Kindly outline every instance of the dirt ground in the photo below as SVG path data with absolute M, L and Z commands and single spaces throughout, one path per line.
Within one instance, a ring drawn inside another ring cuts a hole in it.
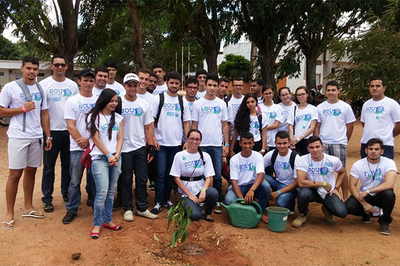
M 254 229 L 240 229 L 232 226 L 226 210 L 220 215 L 214 214 L 215 222 L 211 223 L 204 221 L 192 222 L 189 228 L 189 241 L 177 245 L 174 249 L 169 248 L 171 233 L 166 231 L 167 213 L 165 209 L 155 221 L 136 216 L 134 222 L 128 223 L 123 220 L 123 210 L 114 211 L 114 222 L 122 224 L 123 230 L 115 232 L 102 229 L 99 240 L 92 240 L 89 235 L 93 225 L 92 210 L 85 204 L 81 204 L 77 218 L 69 225 L 64 225 L 61 221 L 66 211 L 60 192 L 60 174 L 58 161 L 56 176 L 54 202 L 55 211 L 47 214 L 45 219 L 22 218 L 23 202 L 22 181 L 20 185 L 16 205 L 15 228 L 11 230 L 0 230 L 0 265 L 292 265 L 297 263 L 304 265 L 400 265 L 400 209 L 397 205 L 392 213 L 391 236 L 384 236 L 379 233 L 379 225 L 374 218 L 371 224 L 362 224 L 359 217 L 349 216 L 343 219 L 336 218 L 337 223 L 333 225 L 324 221 L 324 217 L 319 204 L 314 203 L 310 204 L 310 214 L 307 222 L 301 229 L 295 229 L 291 225 L 297 214 L 289 217 L 286 231 L 282 233 L 275 233 L 268 230 L 268 225 L 261 223 Z M 8 176 L 6 128 L 0 128 L 0 166 L 2 170 L 0 174 L 0 207 L 1 221 L 5 216 L 5 186 Z M 359 149 L 362 130 L 358 121 L 349 148 L 347 164 L 349 169 L 353 162 L 359 158 Z M 203 255 L 191 256 L 183 255 L 180 248 L 188 242 L 202 245 L 205 251 Z M 42 211 L 41 194 L 40 189 L 42 170 L 40 167 L 37 174 L 34 196 L 34 203 L 37 209 Z M 396 164 L 400 166 L 400 141 L 397 137 L 395 152 Z M 70 258 L 72 253 L 81 253 L 81 259 L 74 261 Z M 153 207 L 154 192 L 149 191 L 149 204 Z M 400 182 L 396 182 L 395 193 L 399 192 Z M 83 193 L 82 202 L 86 202 L 86 193 Z

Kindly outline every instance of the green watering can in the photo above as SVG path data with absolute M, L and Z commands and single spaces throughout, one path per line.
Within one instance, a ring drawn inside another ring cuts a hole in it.
M 257 226 L 261 220 L 262 216 L 262 210 L 259 204 L 255 201 L 251 204 L 245 204 L 244 199 L 237 199 L 229 205 L 221 204 L 228 212 L 232 225 L 237 227 L 246 228 L 253 228 Z

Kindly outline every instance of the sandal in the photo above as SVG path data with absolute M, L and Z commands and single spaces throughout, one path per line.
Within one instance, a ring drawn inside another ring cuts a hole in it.
M 12 220 L 9 222 L 3 221 L 3 225 L 2 228 L 6 230 L 9 230 L 14 229 L 14 220 Z
M 205 217 L 205 220 L 208 222 L 214 222 L 214 219 L 210 217 Z

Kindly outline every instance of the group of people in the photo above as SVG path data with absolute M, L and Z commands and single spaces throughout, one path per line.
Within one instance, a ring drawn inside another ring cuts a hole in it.
M 400 108 L 398 103 L 384 95 L 385 85 L 382 78 L 372 79 L 369 86 L 372 97 L 363 107 L 361 121 L 364 127 L 360 153 L 362 158 L 353 165 L 348 179 L 346 169 L 347 144 L 351 137 L 355 119 L 350 106 L 339 99 L 340 87 L 336 81 L 327 82 L 326 89 L 327 101 L 315 107 L 311 104 L 312 98 L 307 87 L 303 86 L 296 89 L 293 103 L 289 87 L 283 87 L 278 90 L 279 104 L 273 87 L 265 84 L 260 78 L 250 82 L 251 93 L 242 95 L 244 83 L 241 78 L 232 78 L 232 95 L 226 96 L 230 81 L 201 69 L 185 81 L 185 93 L 180 95 L 181 75 L 175 71 L 165 72 L 161 64 L 153 64 L 151 72 L 144 68 L 124 76 L 122 85 L 115 80 L 118 67 L 115 61 L 108 61 L 94 70 L 86 69 L 81 71 L 78 79 L 79 89 L 75 82 L 65 77 L 68 65 L 63 55 L 54 55 L 51 61 L 52 75 L 39 83 L 35 82 L 39 69 L 39 61 L 33 56 L 24 56 L 21 68 L 23 78 L 6 84 L 0 94 L 0 116 L 11 116 L 8 137 L 9 176 L 6 187 L 7 214 L 2 229 L 14 229 L 14 208 L 19 180 L 24 172 L 24 191 L 25 207 L 22 217 L 45 218 L 43 214 L 34 208 L 32 200 L 36 169 L 41 166 L 43 146 L 42 200 L 44 212 L 52 212 L 56 161 L 59 153 L 61 161 L 61 192 L 67 211 L 61 222 L 68 225 L 76 218 L 81 200 L 81 179 L 86 168 L 87 205 L 93 208 L 94 226 L 89 235 L 94 239 L 99 237 L 101 228 L 120 230 L 121 226 L 112 221 L 112 211 L 123 207 L 125 222 L 134 221 L 133 188 L 135 192 L 136 215 L 155 220 L 162 210 L 173 206 L 172 191 L 180 193 L 185 206 L 192 207 L 191 220 L 198 220 L 204 215 L 206 221 L 213 222 L 212 211 L 218 214 L 222 213 L 222 200 L 229 204 L 239 197 L 249 204 L 257 198 L 263 212 L 262 221 L 269 222 L 265 212 L 270 200 L 294 213 L 296 197 L 299 215 L 291 225 L 301 227 L 307 219 L 309 201 L 322 203 L 322 210 L 328 222 L 335 222 L 333 215 L 344 218 L 348 213 L 362 217 L 362 222 L 370 222 L 370 216 L 379 216 L 380 233 L 388 235 L 395 198 L 393 190 L 397 170 L 393 158 L 394 137 L 400 133 Z M 228 189 L 224 198 L 221 179 L 223 157 L 229 162 Z M 155 189 L 154 208 L 149 209 L 147 189 Z M 357 190 L 358 180 L 362 186 Z

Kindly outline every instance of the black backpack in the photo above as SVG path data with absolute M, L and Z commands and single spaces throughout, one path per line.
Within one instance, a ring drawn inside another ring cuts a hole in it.
M 161 111 L 163 105 L 165 100 L 164 93 L 160 93 L 159 95 L 160 99 L 159 101 L 158 112 L 154 122 L 155 127 L 157 127 Z M 182 126 L 183 124 L 183 114 L 184 110 L 183 97 L 178 94 L 178 99 L 181 111 L 181 116 Z
M 276 178 L 274 168 L 274 164 L 278 155 L 278 151 L 279 152 L 276 148 L 273 152 L 271 159 L 271 165 L 265 168 L 265 173 L 275 179 Z M 292 153 L 291 153 L 289 162 L 292 169 L 294 169 L 295 163 L 295 159 L 298 154 L 300 153 L 296 152 L 298 151 L 292 150 Z

